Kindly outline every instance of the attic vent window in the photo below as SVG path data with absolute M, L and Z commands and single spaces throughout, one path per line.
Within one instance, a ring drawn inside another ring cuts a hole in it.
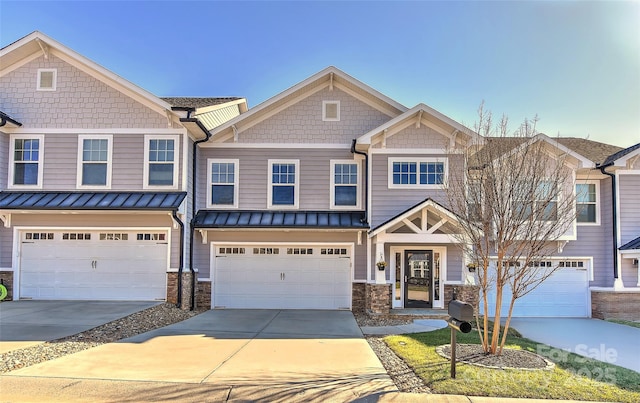
M 323 101 L 323 121 L 340 121 L 340 101 Z
M 55 91 L 56 89 L 57 69 L 38 69 L 37 84 L 37 90 L 42 91 Z

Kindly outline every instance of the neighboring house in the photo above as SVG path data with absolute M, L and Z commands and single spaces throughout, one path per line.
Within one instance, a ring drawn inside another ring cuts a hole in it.
M 196 300 L 197 305 L 220 308 L 347 309 L 383 314 L 406 308 L 446 308 L 455 287 L 462 298 L 473 298 L 475 278 L 457 241 L 458 217 L 449 211 L 443 187 L 451 173 L 465 169 L 460 151 L 472 144 L 490 144 L 497 139 L 484 138 L 422 103 L 409 109 L 336 68 L 330 66 L 248 111 L 244 98 L 158 98 L 116 76 L 37 32 L 1 50 L 0 139 L 0 220 L 0 276 L 13 284 L 13 298 L 164 299 L 189 307 Z M 640 180 L 639 146 L 626 149 L 579 138 L 550 138 L 541 134 L 534 140 L 547 142 L 551 156 L 567 155 L 567 168 L 577 179 L 579 218 L 556 242 L 559 253 L 551 259 L 563 268 L 516 306 L 516 316 L 612 316 L 611 299 L 630 301 L 623 310 L 640 311 L 637 259 L 640 252 L 637 194 Z M 54 90 L 38 88 L 54 79 Z M 170 140 L 173 146 L 173 160 L 167 161 Z M 82 182 L 85 177 L 100 184 Z M 110 277 L 100 270 L 107 266 Z M 612 194 L 612 177 L 617 186 Z
M 246 101 L 236 98 L 174 98 L 163 100 L 134 85 L 41 33 L 35 32 L 0 50 L 0 106 L 2 121 L 0 131 L 0 277 L 12 289 L 12 298 L 57 299 L 160 300 L 177 301 L 180 291 L 177 282 L 178 273 L 187 267 L 189 232 L 185 225 L 191 219 L 187 194 L 191 188 L 192 169 L 190 164 L 194 141 L 206 138 L 207 122 L 215 125 L 246 110 Z

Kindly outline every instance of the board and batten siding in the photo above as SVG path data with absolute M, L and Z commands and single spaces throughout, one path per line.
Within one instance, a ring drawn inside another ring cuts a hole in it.
M 350 144 L 352 140 L 362 135 L 388 121 L 392 118 L 341 90 L 335 88 L 331 91 L 325 88 L 305 98 L 246 130 L 242 130 L 242 123 L 239 124 L 240 131 L 237 142 L 245 143 L 317 143 L 321 148 L 321 144 Z M 323 101 L 340 101 L 340 121 L 323 121 Z
M 556 256 L 575 257 L 593 257 L 593 268 L 594 280 L 589 284 L 592 286 L 613 286 L 613 275 L 612 256 L 613 250 L 612 227 L 612 217 L 611 178 L 600 179 L 599 190 L 600 188 L 600 225 L 577 225 L 577 239 L 568 242 Z
M 371 227 L 374 228 L 384 222 L 396 216 L 400 213 L 417 204 L 429 198 L 445 206 L 448 204 L 446 194 L 443 189 L 389 189 L 388 185 L 389 169 L 388 162 L 389 158 L 397 157 L 410 159 L 417 158 L 448 158 L 448 168 L 449 172 L 456 169 L 462 169 L 462 158 L 458 155 L 453 155 L 415 154 L 411 155 L 405 154 L 382 154 L 376 153 L 371 156 L 372 164 L 371 183 L 370 185 L 372 194 L 371 209 Z
M 207 159 L 225 159 L 230 158 L 239 160 L 239 209 L 266 209 L 268 192 L 269 176 L 269 160 L 299 160 L 300 179 L 299 200 L 299 210 L 330 210 L 330 185 L 331 181 L 330 160 L 353 160 L 354 156 L 348 148 L 340 149 L 322 149 L 320 144 L 319 148 L 307 149 L 275 148 L 240 148 L 236 149 L 222 148 L 201 148 L 199 152 L 198 167 L 197 209 L 206 209 L 209 180 L 207 176 Z M 363 166 L 360 162 L 360 183 L 363 184 Z M 364 192 L 364 185 L 360 190 Z M 361 198 L 365 196 L 362 192 Z
M 74 190 L 77 186 L 77 173 L 79 138 L 77 134 L 50 134 L 45 135 L 43 182 L 43 190 Z M 112 177 L 111 190 L 143 190 L 144 152 L 144 134 L 113 134 Z M 181 189 L 182 169 L 182 150 L 174 154 L 177 159 L 176 164 L 178 171 L 178 186 L 176 190 Z M 179 138 L 177 146 L 182 147 L 182 142 Z
M 232 242 L 242 246 L 248 242 L 255 243 L 280 243 L 287 244 L 340 243 L 354 243 L 354 259 L 354 281 L 364 281 L 366 276 L 366 234 L 362 236 L 363 241 L 361 245 L 357 245 L 357 232 L 353 231 L 347 232 L 325 232 L 303 231 L 292 231 L 288 232 L 280 231 L 221 231 L 209 230 L 207 236 L 207 244 L 202 244 L 202 238 L 198 232 L 194 240 L 194 265 L 198 272 L 198 278 L 203 279 L 212 277 L 210 264 L 211 260 L 210 248 L 212 242 Z
M 86 228 L 91 230 L 94 228 L 113 228 L 130 227 L 143 228 L 148 227 L 167 228 L 171 228 L 170 263 L 171 268 L 179 268 L 179 252 L 180 230 L 173 228 L 173 221 L 170 215 L 165 213 L 151 214 L 137 214 L 133 213 L 125 214 L 55 214 L 51 214 L 12 214 L 12 227 L 18 227 L 25 226 L 35 228 L 45 228 L 49 227 L 60 228 Z M 12 249 L 11 237 L 6 243 L 4 237 L 4 232 L 0 232 L 0 236 L 2 241 L 2 259 L 4 256 L 4 250 L 7 246 Z M 13 231 L 12 228 L 7 231 Z
M 0 77 L 0 110 L 29 127 L 51 128 L 167 128 L 167 116 L 154 111 L 90 75 L 50 53 L 48 60 L 42 56 Z M 36 91 L 38 69 L 57 69 L 56 91 Z

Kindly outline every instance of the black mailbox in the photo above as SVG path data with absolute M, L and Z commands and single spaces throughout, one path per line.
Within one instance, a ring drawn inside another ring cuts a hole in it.
M 449 301 L 448 309 L 448 313 L 451 317 L 456 319 L 460 321 L 472 321 L 474 318 L 474 310 L 472 305 L 465 302 L 460 301 L 456 300 Z

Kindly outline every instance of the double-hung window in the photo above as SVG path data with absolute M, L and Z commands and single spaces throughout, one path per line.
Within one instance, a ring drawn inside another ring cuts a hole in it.
M 339 161 L 331 161 L 331 191 L 330 198 L 331 208 L 357 208 L 359 205 L 358 163 L 351 160 Z
M 512 202 L 512 207 L 516 213 L 524 220 L 531 218 L 536 221 L 557 221 L 558 195 L 557 185 L 549 181 L 541 181 L 535 185 L 535 190 L 533 184 L 522 181 L 517 183 L 514 188 L 514 194 Z
M 298 208 L 299 188 L 299 160 L 269 160 L 268 208 Z
M 79 135 L 79 142 L 78 161 L 77 184 L 77 188 L 111 188 L 112 143 L 113 135 Z
M 43 152 L 44 136 L 40 135 L 13 135 L 11 138 L 9 176 L 9 187 L 14 188 L 29 187 L 38 188 L 42 188 L 43 162 Z
M 440 188 L 446 183 L 447 173 L 447 158 L 388 158 L 389 167 L 388 188 L 414 188 L 418 189 L 433 188 Z
M 177 160 L 178 160 L 179 136 L 170 135 L 168 136 L 151 136 L 147 135 L 145 138 L 145 165 L 143 179 L 145 189 L 156 188 L 177 188 L 178 177 Z
M 577 224 L 586 224 L 599 225 L 599 203 L 598 199 L 599 191 L 599 183 L 596 181 L 584 181 L 586 182 L 576 184 L 576 202 Z
M 238 208 L 238 190 L 239 168 L 239 159 L 208 159 L 208 171 L 207 176 L 209 181 L 207 191 L 207 208 Z

